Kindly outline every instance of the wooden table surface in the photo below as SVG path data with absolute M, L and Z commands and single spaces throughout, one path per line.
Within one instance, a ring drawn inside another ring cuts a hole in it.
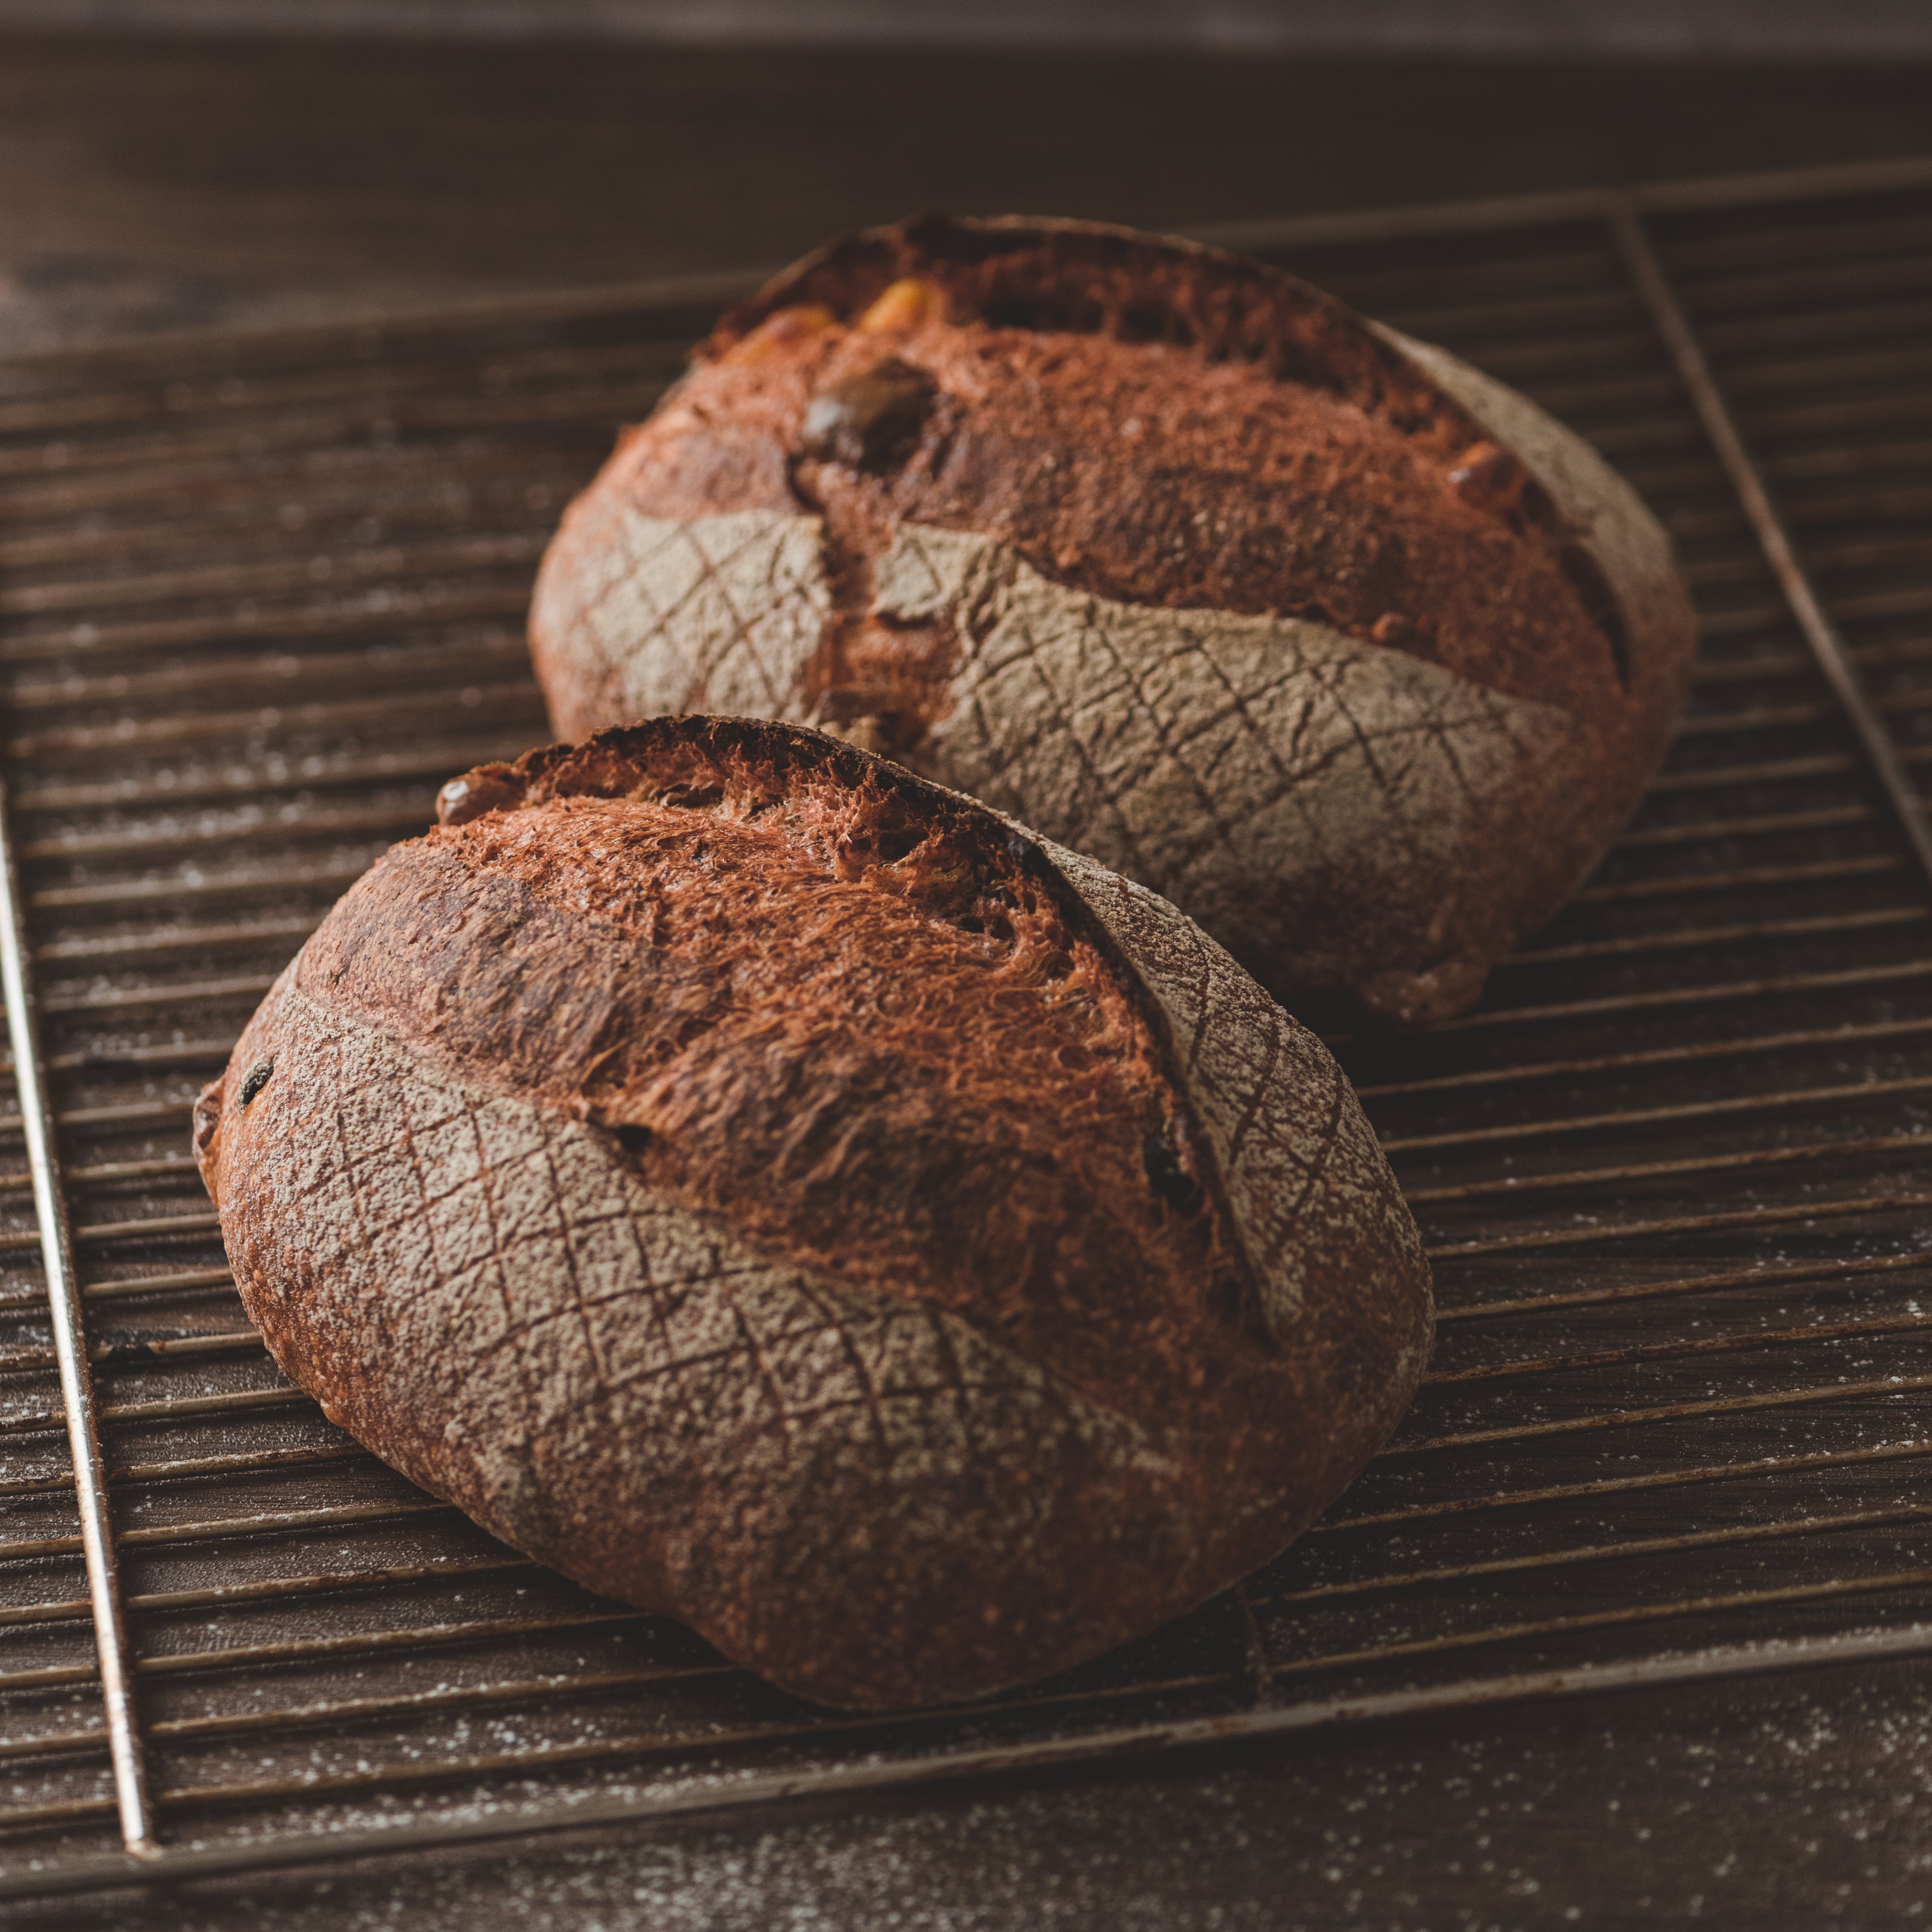
M 0 350 L 29 350 L 124 332 L 325 316 L 514 291 L 778 262 L 838 227 L 922 206 L 1064 212 L 1166 226 L 1932 151 L 1932 74 L 1915 70 L 1579 68 L 1207 58 L 692 53 L 643 50 L 158 43 L 13 35 L 0 43 Z M 890 1926 L 976 1932 L 1203 1928 L 1899 1925 L 1922 1923 L 1932 1887 L 1932 1680 L 1906 1665 L 1575 1703 L 1186 1764 L 904 1796 L 856 1813 L 831 1808 L 338 1873 L 210 1887 L 187 1897 L 39 1910 L 32 1923 L 189 1928 L 599 1928 L 614 1932 Z
M 0 353 L 135 330 L 302 319 L 500 293 L 782 263 L 838 229 L 920 209 L 1065 213 L 1158 227 L 1891 156 L 1932 150 L 1932 70 L 1784 65 L 1752 69 L 1168 56 L 790 51 L 764 55 L 602 48 L 0 37 Z

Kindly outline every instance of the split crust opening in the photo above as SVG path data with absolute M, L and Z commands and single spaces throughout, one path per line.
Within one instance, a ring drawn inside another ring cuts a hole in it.
M 1631 673 L 1624 614 L 1601 570 L 1542 485 L 1436 385 L 1338 303 L 1259 265 L 1189 246 L 1082 226 L 933 220 L 854 237 L 807 261 L 721 322 L 675 402 L 643 430 L 629 475 L 638 508 L 665 518 L 759 506 L 821 518 L 832 606 L 800 707 L 818 721 L 877 720 L 878 748 L 910 751 L 944 712 L 957 642 L 940 627 L 898 626 L 872 608 L 872 572 L 902 521 L 973 531 L 1000 540 L 1054 581 L 1129 604 L 1300 617 L 1446 667 L 1510 695 L 1565 705 L 1626 692 Z M 776 459 L 763 480 L 752 444 L 764 438 Z
M 1031 844 L 987 813 L 822 739 L 717 723 L 700 738 L 686 720 L 676 730 L 639 728 L 476 772 L 445 788 L 442 829 L 391 854 L 310 942 L 296 976 L 298 992 L 378 1029 L 464 1084 L 560 1108 L 609 1132 L 655 1198 L 731 1226 L 767 1260 L 965 1313 L 1089 1394 L 1104 1397 L 1119 1323 L 1178 1338 L 1208 1316 L 1234 1348 L 1267 1350 L 1270 1339 L 1190 1107 L 1168 1075 L 1161 1022 L 1096 925 Z

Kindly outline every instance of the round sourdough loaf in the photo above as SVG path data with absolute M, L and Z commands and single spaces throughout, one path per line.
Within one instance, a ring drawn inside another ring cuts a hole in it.
M 445 790 L 443 827 L 392 850 L 340 902 L 268 995 L 196 1114 L 196 1148 L 244 1300 L 279 1364 L 361 1442 L 508 1543 L 601 1592 L 688 1622 L 732 1659 L 818 1700 L 870 1708 L 970 1696 L 1071 1664 L 1153 1628 L 1274 1556 L 1348 1483 L 1410 1400 L 1431 1340 L 1429 1276 L 1414 1225 L 1351 1089 L 1327 1052 L 1180 913 L 1148 892 L 850 745 L 791 725 L 665 718 L 476 770 Z
M 993 805 L 1172 899 L 1291 1004 L 1353 1004 L 1403 1024 L 1442 1018 L 1474 1001 L 1491 964 L 1550 915 L 1629 814 L 1670 733 L 1689 674 L 1692 616 L 1663 532 L 1596 454 L 1523 399 L 1446 354 L 1368 323 L 1334 299 L 1260 263 L 1192 245 L 1072 222 L 931 219 L 850 237 L 806 260 L 722 320 L 677 385 L 568 512 L 543 564 L 530 619 L 536 663 L 561 734 L 654 713 L 704 710 L 817 722 Z

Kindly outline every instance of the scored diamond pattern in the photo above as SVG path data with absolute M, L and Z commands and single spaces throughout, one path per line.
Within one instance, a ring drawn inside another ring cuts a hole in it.
M 694 710 L 758 717 L 782 716 L 793 704 L 830 609 L 818 520 L 752 511 L 679 522 L 644 517 L 622 502 L 590 502 L 578 515 L 538 581 L 532 624 L 558 656 L 575 656 L 600 680 L 610 682 L 626 717 Z
M 1471 810 L 1504 816 L 1531 808 L 1544 786 L 1531 782 L 1568 740 L 1568 718 L 1557 708 L 1508 697 L 1419 660 L 1302 620 L 1125 606 L 1056 585 L 989 538 L 902 525 L 880 577 L 877 609 L 888 619 L 950 620 L 961 640 L 953 707 L 918 752 L 924 768 L 1185 905 L 1209 929 L 1284 961 L 1284 976 L 1318 984 L 1348 976 L 1312 922 L 1292 934 L 1261 928 L 1253 880 L 1269 876 L 1342 890 L 1364 874 L 1429 878 L 1450 860 Z

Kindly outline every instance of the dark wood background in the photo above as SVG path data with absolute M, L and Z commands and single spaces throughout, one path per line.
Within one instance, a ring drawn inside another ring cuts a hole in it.
M 493 294 L 782 262 L 838 229 L 919 209 L 1070 213 L 1159 227 L 1894 155 L 1932 149 L 1932 68 L 1829 65 L 1604 65 L 1185 54 L 904 52 L 853 49 L 726 52 L 646 48 L 0 36 L 0 353 L 127 331 L 299 319 Z
M 646 49 L 163 42 L 14 35 L 0 48 L 0 348 L 50 347 L 109 333 L 324 316 L 527 290 L 776 263 L 836 227 L 921 206 L 1038 208 L 1172 225 L 1932 151 L 1932 72 L 1910 68 L 1628 67 L 1122 56 L 668 52 Z M 1932 1892 L 1932 1684 L 1922 1666 L 1900 1666 L 1592 1702 L 1180 1766 L 900 1798 L 856 1814 L 832 1808 L 376 1869 L 38 1914 L 34 1922 L 240 1928 L 602 1927 L 607 1932 L 718 1932 L 735 1928 L 1191 1928 L 1913 1925 Z

